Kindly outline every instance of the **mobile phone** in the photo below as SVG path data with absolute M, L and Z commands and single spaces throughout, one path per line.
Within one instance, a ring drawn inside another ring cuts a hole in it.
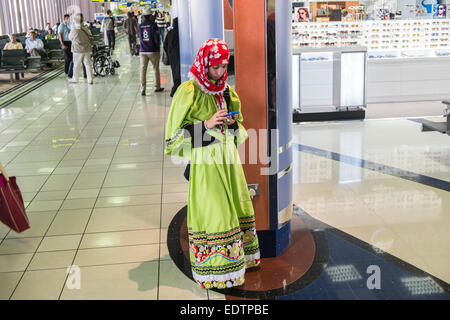
M 232 111 L 227 114 L 226 117 L 236 115 L 234 114 L 239 114 L 240 113 L 239 109 L 238 111 Z

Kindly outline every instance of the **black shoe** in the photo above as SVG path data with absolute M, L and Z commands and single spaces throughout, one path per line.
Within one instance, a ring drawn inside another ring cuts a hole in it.
M 155 89 L 154 92 L 160 92 L 164 91 L 164 88 L 158 88 L 160 89 Z
M 146 95 L 145 91 L 141 91 L 141 96 L 146 96 Z

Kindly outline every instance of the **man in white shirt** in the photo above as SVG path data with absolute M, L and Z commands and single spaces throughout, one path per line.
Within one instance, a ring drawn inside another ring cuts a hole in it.
M 44 50 L 44 45 L 41 39 L 36 38 L 36 34 L 34 31 L 30 33 L 30 38 L 26 39 L 26 44 L 25 48 L 30 56 L 40 56 L 42 57 L 46 55 L 45 48 Z

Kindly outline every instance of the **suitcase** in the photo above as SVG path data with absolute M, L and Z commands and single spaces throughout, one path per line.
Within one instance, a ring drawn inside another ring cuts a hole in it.
M 30 228 L 29 221 L 27 217 L 21 192 L 16 182 L 16 177 L 9 177 L 1 164 L 0 165 L 0 221 L 18 233 L 22 232 Z

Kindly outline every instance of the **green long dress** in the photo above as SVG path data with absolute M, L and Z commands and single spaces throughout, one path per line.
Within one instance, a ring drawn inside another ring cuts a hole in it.
M 183 128 L 210 119 L 218 110 L 215 95 L 204 93 L 194 79 L 181 84 L 173 98 L 166 129 L 166 154 L 183 158 L 191 161 L 188 201 L 188 213 L 187 220 L 189 235 L 190 257 L 193 278 L 204 288 L 228 288 L 243 284 L 245 269 L 257 266 L 260 262 L 259 246 L 255 226 L 254 212 L 245 177 L 236 147 L 248 138 L 245 128 L 242 125 L 243 117 L 241 112 L 237 120 L 239 130 L 231 130 L 225 125 L 223 134 L 218 127 L 206 130 L 207 135 L 214 137 L 217 141 L 206 146 L 193 148 L 190 137 Z M 228 111 L 241 111 L 240 99 L 234 89 L 229 86 L 231 105 L 227 107 Z

